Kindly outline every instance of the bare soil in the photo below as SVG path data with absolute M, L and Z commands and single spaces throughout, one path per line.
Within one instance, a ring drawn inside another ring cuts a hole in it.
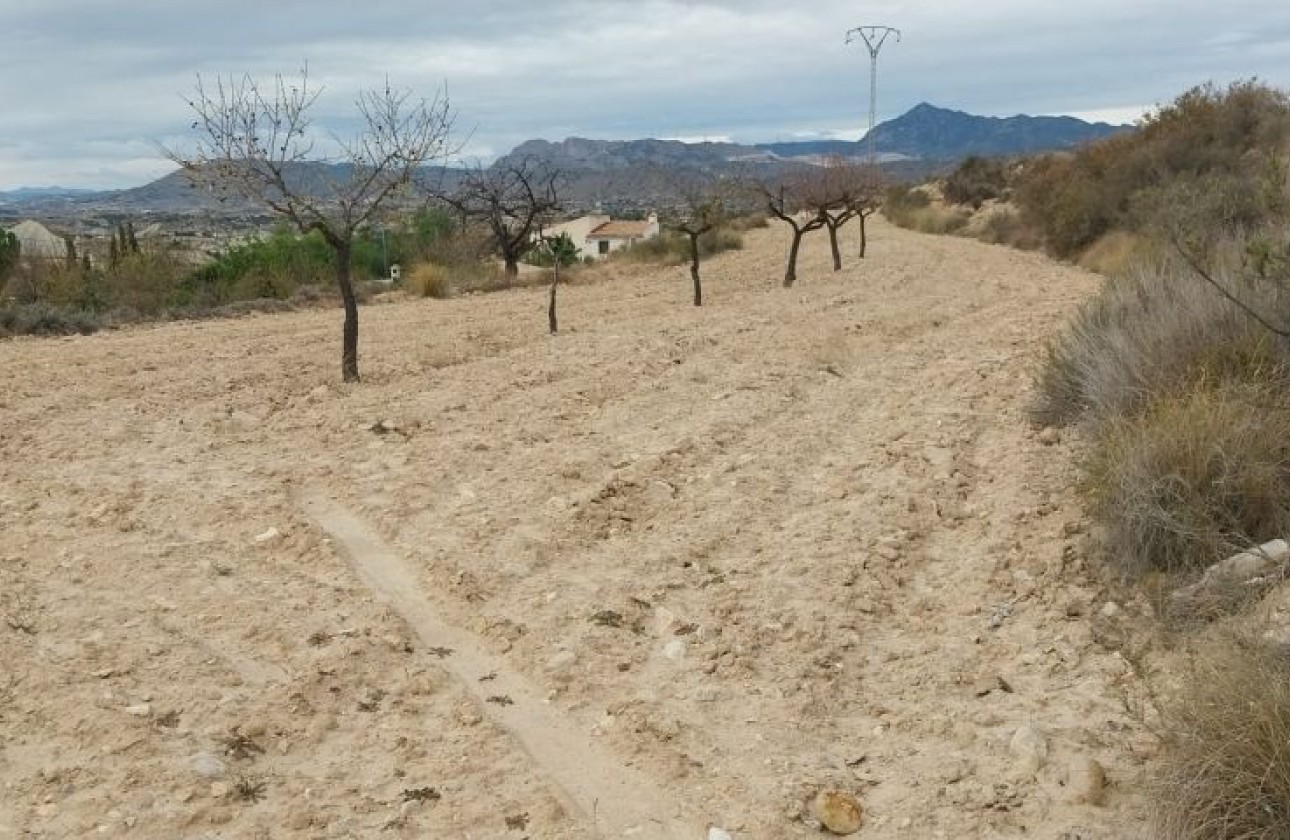
M 545 289 L 373 305 L 362 309 L 361 385 L 339 383 L 340 313 L 327 311 L 175 324 L 60 340 L 22 339 L 0 343 L 0 837 L 275 838 L 704 838 L 712 825 L 741 840 L 824 836 L 807 803 L 825 787 L 856 794 L 866 810 L 859 838 L 1123 838 L 1144 832 L 1143 780 L 1153 750 L 1145 686 L 1120 652 L 1075 493 L 1071 442 L 1030 428 L 1023 412 L 1044 340 L 1097 284 L 1092 275 L 1030 255 L 959 239 L 924 237 L 874 222 L 868 260 L 855 260 L 857 229 L 843 229 L 846 269 L 831 273 L 826 236 L 807 238 L 796 289 L 780 289 L 785 230 L 751 231 L 746 248 L 705 264 L 705 307 L 692 307 L 686 268 L 613 267 L 561 292 L 561 335 L 546 334 Z M 1092 757 L 1109 779 L 1102 804 L 1077 801 L 1066 768 Z M 1011 747 L 1018 730 L 1047 749 L 1029 757 Z

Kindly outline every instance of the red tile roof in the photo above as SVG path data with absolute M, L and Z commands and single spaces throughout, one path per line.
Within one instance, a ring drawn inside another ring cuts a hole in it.
M 588 239 L 619 239 L 642 238 L 647 234 L 648 222 L 644 221 L 612 221 L 599 225 L 588 234 Z

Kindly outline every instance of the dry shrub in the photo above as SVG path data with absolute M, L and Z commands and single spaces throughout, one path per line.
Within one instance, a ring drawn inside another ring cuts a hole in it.
M 626 248 L 613 252 L 610 256 L 611 260 L 641 263 L 661 263 L 667 265 L 676 265 L 688 263 L 690 259 L 689 236 L 668 230 L 653 238 L 637 242 Z M 742 231 L 730 225 L 723 225 L 700 235 L 698 244 L 701 258 L 707 258 L 726 251 L 742 249 L 744 245 Z
M 1227 633 L 1207 640 L 1197 653 L 1177 692 L 1161 706 L 1161 721 L 1164 747 L 1159 764 L 1160 773 L 1153 787 L 1156 836 L 1165 840 L 1269 840 L 1290 836 L 1290 650 L 1256 640 L 1248 635 Z
M 1161 396 L 1143 413 L 1107 420 L 1088 460 L 1085 484 L 1091 512 L 1104 527 L 1108 558 L 1123 571 L 1136 577 L 1155 570 L 1170 573 L 1200 571 L 1227 555 L 1275 537 L 1290 535 L 1290 403 L 1268 384 L 1249 384 L 1213 388 L 1201 385 L 1186 393 Z M 1275 378 L 1286 382 L 1283 372 Z
M 416 296 L 437 298 L 441 299 L 450 297 L 452 291 L 447 269 L 442 266 L 431 263 L 422 263 L 412 267 L 404 274 L 404 282 L 409 292 Z
M 104 320 L 99 314 L 75 308 L 54 306 L 47 303 L 35 303 L 0 307 L 0 338 L 15 335 L 88 335 L 104 327 Z
M 763 213 L 755 213 L 750 215 L 735 218 L 730 220 L 726 225 L 731 229 L 738 232 L 745 232 L 749 230 L 770 227 L 768 217 Z
M 1031 407 L 1032 420 L 1041 425 L 1062 425 L 1083 419 L 1095 422 L 1135 411 L 1151 398 L 1187 387 L 1200 375 L 1242 379 L 1259 378 L 1290 365 L 1290 349 L 1192 271 L 1169 261 L 1133 265 L 1123 276 L 1108 279 L 1099 294 L 1081 307 L 1063 334 L 1050 344 L 1038 377 L 1037 393 Z M 1286 290 L 1273 284 L 1254 284 L 1240 280 L 1234 272 L 1219 271 L 1218 279 L 1252 306 L 1266 312 L 1287 311 Z
M 907 209 L 894 216 L 887 214 L 888 219 L 899 226 L 922 233 L 935 234 L 948 234 L 957 232 L 965 228 L 971 217 L 971 212 L 961 207 L 948 207 L 938 204 L 930 204 L 924 207 Z
M 1077 264 L 1088 270 L 1112 277 L 1121 276 L 1129 272 L 1133 266 L 1152 258 L 1159 259 L 1162 255 L 1157 245 L 1140 235 L 1123 230 L 1114 230 L 1101 237 L 1079 256 Z

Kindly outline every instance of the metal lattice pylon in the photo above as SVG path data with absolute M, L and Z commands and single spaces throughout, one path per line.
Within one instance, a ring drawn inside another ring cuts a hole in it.
M 871 59 L 869 120 L 867 133 L 868 143 L 869 163 L 874 164 L 876 160 L 873 132 L 876 122 L 877 70 L 878 55 L 888 37 L 894 34 L 898 43 L 902 35 L 898 29 L 888 26 L 862 26 L 849 30 L 846 34 L 846 43 L 849 44 L 858 39 L 863 40 L 869 51 Z

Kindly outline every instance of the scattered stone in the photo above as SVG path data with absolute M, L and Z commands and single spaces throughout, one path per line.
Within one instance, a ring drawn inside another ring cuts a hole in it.
M 1279 575 L 1290 558 L 1290 542 L 1278 539 L 1263 544 L 1253 549 L 1230 556 L 1209 567 L 1196 583 L 1177 589 L 1169 597 L 1171 609 L 1179 610 L 1220 596 L 1225 592 L 1263 582 L 1273 575 Z
M 673 612 L 664 607 L 658 607 L 655 611 L 652 622 L 652 628 L 656 636 L 662 637 L 675 635 L 677 629 L 681 626 L 681 622 L 677 618 Z
M 663 651 L 664 655 L 670 660 L 677 662 L 683 659 L 686 653 L 686 645 L 684 641 L 675 637 L 664 646 Z
M 708 829 L 707 840 L 733 840 L 733 836 L 727 831 L 717 827 L 713 826 Z
M 952 473 L 954 461 L 954 451 L 948 447 L 928 446 L 924 448 L 924 458 L 933 469 L 937 477 L 949 477 Z
M 216 756 L 208 752 L 199 752 L 190 759 L 191 766 L 196 773 L 203 778 L 212 779 L 219 778 L 225 775 L 227 771 L 225 763 Z
M 823 790 L 814 798 L 813 809 L 815 817 L 832 833 L 838 835 L 848 835 L 859 831 L 863 821 L 863 809 L 859 801 L 852 795 L 846 792 L 837 790 Z
M 619 628 L 623 626 L 623 617 L 620 612 L 613 610 L 599 610 L 590 617 L 591 622 L 600 626 L 615 628 Z
M 1048 744 L 1046 736 L 1031 724 L 1027 723 L 1016 730 L 1010 742 L 1010 750 L 1018 759 L 1016 767 L 1022 776 L 1033 776 L 1038 770 L 1044 766 L 1048 756 Z
M 676 489 L 669 483 L 658 480 L 650 480 L 642 493 L 643 500 L 651 506 L 661 506 L 669 502 L 675 497 Z
M 901 553 L 899 549 L 889 544 L 879 544 L 875 549 L 875 553 L 884 560 L 893 561 L 900 559 Z
M 986 677 L 977 681 L 973 690 L 976 697 L 983 697 L 993 692 L 998 691 L 1006 693 L 1012 693 L 1013 689 L 1011 685 L 1004 677 L 996 675 L 997 676 Z
M 1071 760 L 1068 766 L 1066 782 L 1068 795 L 1073 802 L 1082 804 L 1099 805 L 1104 801 L 1106 778 L 1104 769 L 1095 759 L 1085 756 L 1077 756 Z
M 1099 614 L 1106 619 L 1112 619 L 1119 615 L 1121 608 L 1119 604 L 1112 601 L 1108 601 L 1099 609 Z
M 131 716 L 140 717 L 150 717 L 153 712 L 149 703 L 140 703 L 125 707 L 125 712 Z
M 276 527 L 272 527 L 267 530 L 255 536 L 253 541 L 257 544 L 264 544 L 276 540 L 281 536 L 281 532 Z
M 575 652 L 568 650 L 561 650 L 554 654 L 547 662 L 547 670 L 554 673 L 567 673 L 576 663 L 578 658 Z
M 1061 433 L 1056 427 L 1048 426 L 1041 430 L 1038 435 L 1038 439 L 1040 443 L 1046 446 L 1051 446 L 1061 442 Z

